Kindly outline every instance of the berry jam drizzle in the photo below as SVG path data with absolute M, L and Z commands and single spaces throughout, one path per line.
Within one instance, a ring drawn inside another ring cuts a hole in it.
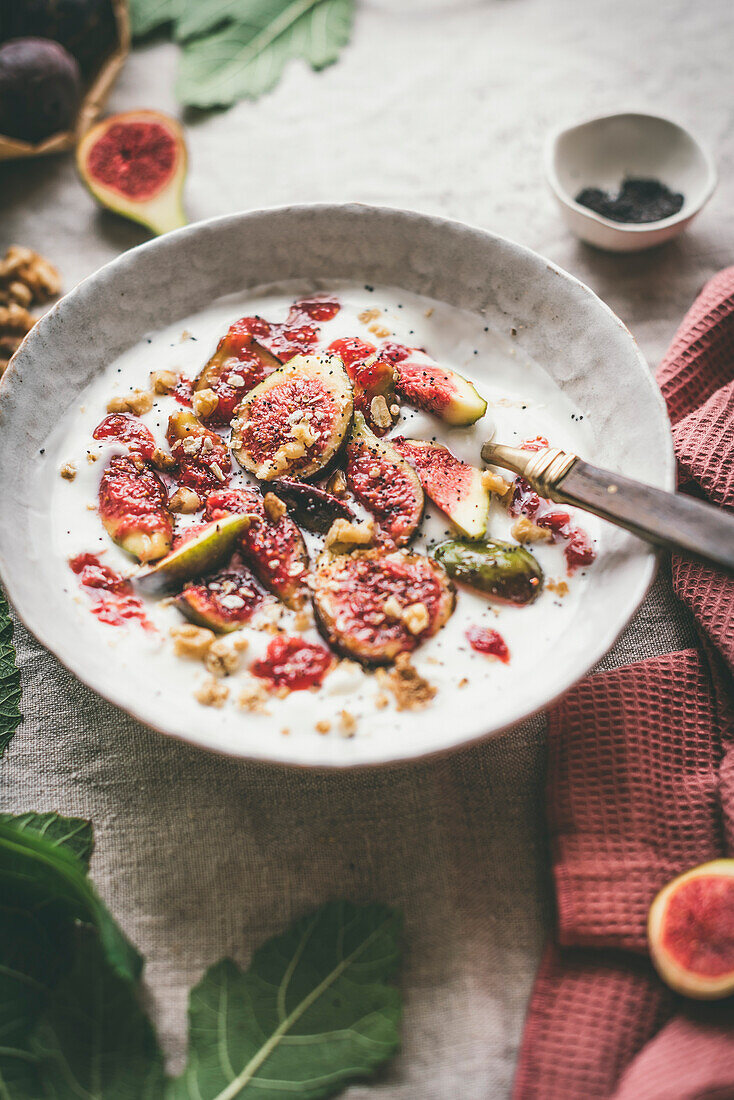
M 89 553 L 83 553 L 69 559 L 69 565 L 73 573 L 79 577 L 80 584 L 91 593 L 98 593 L 97 602 L 92 605 L 91 611 L 100 621 L 109 625 L 124 626 L 133 621 L 137 621 L 144 629 L 154 631 L 155 627 L 146 616 L 141 600 L 133 594 L 132 585 L 122 575 L 102 564 L 97 556 Z
M 270 688 L 286 687 L 293 691 L 307 689 L 321 684 L 332 663 L 332 656 L 324 647 L 307 642 L 297 637 L 278 635 L 269 642 L 265 658 L 257 660 L 251 665 L 251 670 L 254 675 L 268 682 Z
M 514 516 L 525 515 L 539 527 L 546 528 L 551 532 L 554 542 L 565 541 L 564 553 L 567 564 L 568 573 L 572 574 L 576 568 L 590 565 L 596 559 L 596 552 L 587 533 L 582 528 L 573 525 L 569 513 L 556 509 L 552 503 L 535 492 L 524 478 L 518 476 L 514 481 L 513 495 L 509 508 L 510 514 Z M 535 448 L 523 444 L 523 449 L 539 449 L 547 444 L 544 442 Z
M 505 664 L 509 663 L 510 657 L 510 652 L 502 636 L 496 630 L 475 626 L 471 626 L 466 630 L 465 635 L 471 646 L 475 651 L 498 659 Z

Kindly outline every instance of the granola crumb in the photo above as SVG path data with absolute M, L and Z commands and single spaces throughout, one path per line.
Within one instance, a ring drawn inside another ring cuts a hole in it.
M 402 621 L 410 633 L 416 636 L 425 631 L 430 622 L 430 618 L 428 610 L 425 604 L 420 601 L 405 608 L 402 613 Z
M 380 692 L 375 698 L 375 705 L 377 709 L 385 709 L 389 704 L 389 698 L 384 692 Z
M 210 416 L 217 408 L 219 401 L 217 394 L 211 388 L 206 388 L 194 392 L 192 399 L 192 410 L 197 418 L 204 419 Z
M 383 325 L 380 325 L 375 323 L 368 326 L 368 331 L 380 339 L 386 338 L 391 335 L 391 330 Z
M 208 677 L 194 693 L 195 698 L 203 705 L 213 707 L 218 709 L 223 707 L 229 695 L 229 688 L 214 677 Z
M 77 468 L 74 462 L 68 461 L 63 464 L 60 470 L 60 474 L 62 478 L 69 481 L 73 481 L 75 479 L 77 472 Z
M 350 738 L 354 736 L 357 728 L 357 720 L 350 712 L 345 709 L 340 712 L 339 733 L 346 738 Z
M 428 705 L 436 695 L 437 689 L 419 674 L 411 662 L 408 653 L 398 654 L 394 667 L 387 675 L 387 685 L 395 696 L 398 711 L 420 709 Z
M 458 686 L 459 688 L 463 688 L 469 685 L 469 679 L 466 677 L 464 677 L 459 681 Z
M 200 660 L 204 659 L 210 647 L 215 640 L 215 633 L 207 628 L 198 627 L 193 624 L 184 624 L 170 629 L 170 635 L 174 643 L 174 651 L 176 655 Z
M 362 311 L 358 316 L 358 320 L 364 324 L 368 324 L 378 319 L 380 315 L 380 310 L 377 308 L 370 308 Z
M 276 523 L 284 516 L 287 510 L 285 503 L 273 492 L 267 492 L 263 500 L 265 512 L 268 518 L 271 522 Z
M 157 395 L 165 395 L 174 390 L 179 380 L 179 375 L 172 371 L 168 370 L 158 370 L 150 373 L 150 382 L 153 392 Z
M 313 624 L 313 617 L 310 611 L 306 608 L 302 608 L 296 612 L 293 625 L 295 630 L 299 632 L 307 631 Z
M 268 698 L 268 694 L 266 689 L 262 683 L 257 681 L 254 677 L 250 677 L 250 682 L 243 686 L 238 697 L 238 706 L 253 713 L 269 714 L 266 705 Z
M 204 657 L 204 663 L 209 672 L 218 677 L 228 676 L 238 671 L 241 663 L 241 655 L 236 646 L 225 638 L 219 638 L 210 644 Z
M 289 728 L 285 727 L 280 730 L 281 735 L 284 736 L 289 736 L 291 732 Z
M 321 720 L 315 723 L 315 728 L 318 733 L 324 735 L 329 733 L 331 729 L 331 723 L 325 720 Z
M 539 526 L 535 524 L 526 516 L 520 516 L 513 524 L 511 528 L 511 534 L 519 543 L 532 543 L 542 541 L 549 541 L 553 538 L 550 530 Z
M 424 317 L 429 318 L 433 315 L 434 311 L 434 307 L 429 307 L 425 312 Z
M 181 333 L 180 342 L 185 342 L 192 339 L 192 335 L 190 331 L 186 329 Z
M 359 546 L 367 546 L 373 542 L 374 534 L 374 527 L 372 523 L 353 523 L 343 518 L 337 518 L 332 524 L 327 533 L 323 549 L 327 550 L 337 544 L 353 548 Z
M 569 591 L 568 583 L 562 579 L 550 579 L 546 581 L 546 588 L 560 597 L 565 597 Z
M 90 451 L 86 452 L 87 461 L 90 465 L 94 464 L 99 459 L 99 455 L 97 453 Z
M 396 596 L 392 593 L 386 600 L 383 605 L 382 610 L 386 618 L 396 621 L 401 620 L 403 615 L 403 608 Z
M 153 406 L 153 396 L 149 391 L 138 390 L 134 390 L 129 394 L 111 398 L 107 405 L 107 412 L 112 413 L 120 413 L 129 412 L 135 415 L 142 415 L 150 411 Z
M 377 427 L 384 429 L 389 428 L 392 424 L 392 417 L 385 398 L 383 395 L 377 395 L 372 400 L 370 404 L 370 411 L 371 417 Z
M 196 512 L 202 507 L 202 503 L 197 493 L 188 487 L 182 486 L 175 491 L 169 499 L 168 504 L 169 510 L 176 513 L 185 514 L 191 514 Z

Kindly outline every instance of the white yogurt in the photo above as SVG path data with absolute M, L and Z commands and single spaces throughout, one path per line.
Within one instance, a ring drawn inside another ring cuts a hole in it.
M 149 372 L 168 368 L 195 377 L 230 324 L 242 315 L 258 314 L 273 322 L 284 321 L 293 299 L 316 290 L 336 295 L 342 307 L 334 319 L 320 323 L 322 347 L 345 335 L 381 343 L 357 317 L 367 309 L 380 309 L 379 323 L 401 344 L 424 347 L 434 359 L 468 377 L 489 402 L 486 416 L 470 428 L 450 428 L 432 416 L 403 405 L 401 417 L 391 434 L 442 441 L 461 459 L 480 466 L 480 446 L 489 437 L 512 445 L 540 435 L 555 445 L 594 457 L 593 429 L 542 368 L 518 350 L 511 337 L 486 329 L 480 316 L 398 290 L 329 283 L 318 287 L 294 284 L 265 288 L 261 293 L 225 298 L 186 320 L 154 333 L 104 368 L 83 396 L 81 406 L 61 422 L 55 434 L 54 452 L 79 469 L 73 482 L 57 478 L 52 499 L 53 550 L 59 583 L 76 606 L 80 631 L 93 632 L 134 694 L 153 692 L 170 702 L 171 715 L 194 707 L 201 721 L 201 740 L 221 743 L 222 730 L 242 739 L 242 752 L 287 729 L 293 738 L 317 738 L 316 721 L 333 723 L 326 740 L 339 738 L 340 712 L 346 708 L 357 720 L 356 738 L 399 740 L 414 737 L 422 714 L 374 707 L 381 689 L 374 675 L 352 665 L 336 667 L 317 692 L 301 691 L 268 702 L 268 715 L 240 710 L 235 703 L 252 660 L 263 655 L 272 635 L 249 625 L 242 630 L 249 643 L 241 672 L 226 679 L 230 699 L 220 711 L 196 702 L 193 692 L 208 675 L 199 663 L 174 656 L 169 630 L 183 621 L 174 607 L 147 599 L 146 610 L 157 631 L 144 631 L 135 622 L 121 628 L 100 623 L 90 612 L 91 600 L 69 568 L 68 559 L 83 552 L 104 553 L 103 563 L 123 573 L 132 573 L 132 560 L 107 537 L 97 511 L 98 481 L 111 455 L 126 450 L 119 443 L 93 441 L 93 430 L 104 417 L 109 399 L 138 388 L 149 389 Z M 532 548 L 549 580 L 566 580 L 569 590 L 562 598 L 547 587 L 530 607 L 516 608 L 492 604 L 479 594 L 460 589 L 455 612 L 445 627 L 415 652 L 412 663 L 438 690 L 432 706 L 449 714 L 486 713 L 507 693 L 522 693 L 538 662 L 548 658 L 557 637 L 571 628 L 593 565 L 568 578 L 562 545 L 535 544 Z M 464 636 L 469 626 L 486 626 L 500 631 L 512 656 L 508 665 L 473 651 Z M 430 504 L 414 547 L 419 551 L 452 534 L 447 518 Z M 172 397 L 160 397 L 151 412 L 141 417 L 163 447 L 169 413 L 180 407 Z M 492 537 L 509 538 L 512 519 L 493 501 L 487 530 Z M 586 514 L 578 520 L 594 542 L 598 557 L 604 553 L 598 521 Z M 281 625 L 293 634 L 293 613 L 283 609 Z M 232 479 L 233 488 L 252 480 L 239 470 Z M 299 635 L 308 641 L 322 641 L 314 628 Z M 321 539 L 307 534 L 310 551 L 317 552 Z M 201 517 L 181 517 L 182 524 Z M 90 464 L 87 452 L 99 457 Z

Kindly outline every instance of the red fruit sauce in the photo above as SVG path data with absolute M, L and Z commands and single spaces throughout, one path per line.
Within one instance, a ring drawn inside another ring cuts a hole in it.
M 332 663 L 332 656 L 324 647 L 307 642 L 300 638 L 278 634 L 268 645 L 265 658 L 255 661 L 250 668 L 254 675 L 267 681 L 272 689 L 283 686 L 293 691 L 307 689 L 321 684 Z
M 510 652 L 502 636 L 495 630 L 482 627 L 472 626 L 467 629 L 466 637 L 473 649 L 480 653 L 497 658 L 505 664 L 509 663 L 510 657 Z
M 522 477 L 517 477 L 514 482 L 513 495 L 509 510 L 512 516 L 524 515 L 531 519 L 537 526 L 549 529 L 553 535 L 553 542 L 565 541 L 564 553 L 567 564 L 568 573 L 572 574 L 577 568 L 589 565 L 596 559 L 596 552 L 587 533 L 581 528 L 572 524 L 570 515 L 566 512 L 559 510 L 549 501 L 539 496 Z M 523 449 L 533 449 L 524 444 Z M 545 446 L 547 441 L 543 441 L 542 446 Z
M 665 912 L 661 946 L 682 966 L 693 973 L 713 978 L 734 972 L 734 878 L 723 875 L 710 874 L 692 878 L 676 888 L 670 897 Z
M 356 371 L 351 369 L 355 365 L 362 365 L 364 361 L 373 355 L 376 350 L 375 346 L 356 337 L 346 337 L 333 341 L 328 348 L 329 352 L 340 357 L 350 377 L 354 379 Z
M 100 596 L 91 608 L 92 613 L 101 621 L 109 625 L 124 626 L 135 620 L 146 630 L 155 630 L 154 626 L 147 617 L 141 600 L 133 594 L 132 586 L 123 576 L 101 563 L 98 557 L 89 553 L 84 553 L 69 559 L 69 565 L 83 587 L 97 592 Z
M 539 451 L 545 448 L 549 447 L 549 441 L 544 436 L 537 436 L 531 440 L 526 440 L 520 444 L 520 449 L 528 451 Z
M 87 162 L 87 168 L 93 180 L 133 200 L 142 201 L 151 198 L 163 188 L 175 169 L 177 157 L 177 145 L 171 133 L 158 122 L 129 122 L 119 121 L 109 126 L 91 148 Z
M 155 446 L 155 441 L 149 429 L 137 418 L 124 414 L 113 414 L 106 417 L 94 430 L 93 435 L 94 440 L 113 438 L 127 445 L 130 452 L 136 452 L 146 459 L 151 459 Z

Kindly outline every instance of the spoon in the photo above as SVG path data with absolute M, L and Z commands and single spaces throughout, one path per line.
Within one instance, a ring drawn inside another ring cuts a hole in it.
M 483 462 L 510 470 L 524 477 L 542 497 L 579 507 L 631 532 L 644 540 L 669 548 L 688 557 L 704 560 L 734 571 L 734 515 L 686 495 L 667 492 L 593 466 L 572 453 L 551 447 L 532 452 L 487 441 L 480 452 Z

